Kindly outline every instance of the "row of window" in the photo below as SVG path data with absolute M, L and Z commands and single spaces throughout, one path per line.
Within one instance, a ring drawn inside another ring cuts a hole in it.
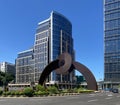
M 36 49 L 35 51 L 36 55 L 38 53 L 44 53 L 48 51 L 48 50 L 45 46 L 45 48 Z
M 48 52 L 48 47 L 47 49 L 48 44 L 46 43 L 45 43 L 35 46 L 35 54 L 39 53 L 43 53 Z
M 49 31 L 45 31 L 45 32 L 38 34 L 36 34 L 36 40 L 43 39 L 43 38 L 47 38 L 49 35 Z
M 53 13 L 55 14 L 53 14 L 54 19 L 56 19 L 60 21 L 60 22 L 64 22 L 70 26 L 71 26 L 71 23 L 64 17 L 58 14 Z
M 46 56 L 47 57 L 43 57 L 37 58 L 35 59 L 35 63 L 40 62 L 44 62 L 48 61 L 48 57 Z
M 105 29 L 108 30 L 116 28 L 120 28 L 120 19 L 115 19 L 117 20 L 106 21 L 105 24 Z
M 114 80 L 112 81 L 120 80 L 120 73 L 111 73 L 113 74 L 109 73 L 105 73 L 105 80 Z
M 70 34 L 71 36 L 71 30 L 70 26 L 66 25 L 63 21 L 63 23 L 54 22 L 53 27 L 57 29 L 54 30 L 58 29 L 59 30 L 64 30 Z
M 112 30 L 109 30 L 105 31 L 105 36 L 115 36 L 116 34 L 116 36 L 119 35 L 120 35 L 120 28 Z
M 53 33 L 53 40 L 58 40 L 59 42 L 61 37 L 59 36 L 61 35 L 60 30 L 54 30 Z M 62 40 L 70 40 L 71 36 L 67 34 L 63 33 L 62 34 Z
M 42 62 L 40 63 L 36 63 L 35 66 L 35 71 L 36 73 L 41 72 L 42 72 L 44 68 L 45 68 L 48 63 L 49 62 Z
M 35 48 L 35 53 L 36 51 L 37 50 L 43 50 L 44 52 L 44 49 L 48 47 L 48 43 L 41 43 L 43 44 L 36 45 Z
M 27 57 L 29 58 L 18 59 L 16 64 L 18 65 L 16 66 L 20 66 L 29 65 L 33 63 L 32 61 L 32 57 Z
M 35 63 L 41 62 L 45 62 L 48 61 L 48 57 L 46 56 L 38 58 L 35 59 Z
M 58 25 L 53 24 L 53 26 L 54 28 L 52 29 L 57 30 L 59 31 L 58 35 L 59 33 L 60 35 L 60 30 L 64 30 L 68 33 L 69 33 L 70 36 L 71 34 L 71 29 L 69 29 L 69 28 L 64 26 L 64 27 L 61 25 L 60 24 L 58 28 Z
M 119 63 L 105 63 L 105 72 L 115 72 L 119 71 L 120 73 L 120 63 L 119 65 L 120 61 Z
M 56 17 L 56 15 L 54 15 L 53 22 L 57 24 L 62 24 L 70 27 L 71 26 L 69 22 L 64 18 L 60 16 Z
M 62 29 L 69 33 L 71 33 L 71 27 L 72 27 L 70 22 L 65 18 L 57 14 L 54 14 L 53 17 L 53 21 L 54 27 L 60 26 L 58 27 L 61 28 L 60 31 Z
M 120 50 L 120 40 L 112 40 L 110 41 L 106 41 L 105 44 L 105 52 L 108 53 L 115 52 L 119 52 Z
M 45 26 L 40 28 L 39 27 L 36 31 L 36 33 L 38 33 L 49 29 L 50 26 L 48 25 Z
M 118 52 L 114 52 L 106 53 L 105 51 L 105 57 L 113 56 L 117 56 L 120 55 L 120 51 Z
M 35 57 L 35 59 L 42 57 L 47 57 L 48 55 L 48 53 L 46 52 L 44 53 L 42 53 L 34 55 Z
M 50 24 L 50 20 L 47 21 L 42 23 L 43 24 L 38 24 L 38 28 L 40 28 L 46 26 Z
M 120 8 L 120 1 L 119 1 L 117 2 L 116 2 L 105 5 L 105 10 L 107 11 Z
M 105 0 L 105 3 L 114 2 L 120 1 L 118 0 Z
M 118 9 L 108 10 L 110 11 L 104 11 L 105 15 L 109 14 L 118 13 L 120 11 L 119 7 Z
M 19 75 L 19 77 L 17 81 L 21 83 L 25 82 L 29 82 L 33 80 L 34 80 L 34 76 L 33 73 L 30 77 L 30 75 Z
M 33 54 L 33 50 L 31 51 L 30 51 L 18 54 L 18 58 L 29 56 Z
M 35 50 L 40 49 L 42 49 L 48 46 L 48 42 L 44 42 L 46 43 L 42 43 L 40 44 L 35 46 Z
M 38 25 L 38 28 L 43 28 L 41 27 L 49 26 L 50 25 L 50 21 L 49 20 L 43 23 Z
M 120 12 L 114 12 L 116 13 L 105 14 L 105 21 L 113 19 L 117 19 L 120 18 Z
M 20 73 L 20 72 L 25 73 L 30 73 L 34 72 L 34 67 L 30 66 L 27 66 L 23 67 L 19 67 L 17 71 Z
M 120 63 L 120 56 L 115 56 L 116 58 L 109 57 L 105 57 L 105 63 Z
M 116 40 L 114 41 L 119 40 L 120 40 L 120 35 L 114 35 L 110 36 L 105 36 L 105 43 L 107 41 L 111 41 Z
M 44 43 L 48 41 L 48 38 L 43 38 L 45 39 L 38 40 L 37 39 L 35 43 L 37 44 Z

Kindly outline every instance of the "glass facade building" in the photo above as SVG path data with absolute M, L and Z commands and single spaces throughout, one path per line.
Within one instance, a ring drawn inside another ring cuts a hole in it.
M 105 25 L 104 34 L 104 42 L 105 44 L 104 49 L 105 47 L 104 56 L 104 79 L 105 81 L 118 82 L 120 81 L 120 0 L 104 0 L 104 21 Z
M 65 52 L 67 52 L 72 55 L 73 58 L 73 46 L 72 31 L 72 27 L 71 23 L 67 18 L 60 14 L 56 12 L 52 12 L 51 15 L 51 44 L 52 42 L 51 47 L 51 59 L 50 59 L 51 61 L 56 59 L 59 55 Z M 73 76 L 68 75 L 64 76 L 57 74 L 54 72 L 52 72 L 51 81 L 60 81 L 58 82 L 73 81 L 69 79 L 72 79 Z M 75 73 L 71 74 L 71 75 L 75 75 L 73 74 Z
M 47 65 L 52 61 L 56 59 L 59 55 L 65 52 L 67 52 L 72 55 L 73 61 L 74 59 L 73 41 L 72 34 L 72 25 L 71 23 L 66 17 L 59 13 L 54 11 L 52 11 L 49 18 L 41 22 L 39 22 L 37 27 L 35 37 L 35 41 L 33 49 L 35 51 L 31 54 L 30 58 L 33 54 L 33 60 L 32 60 L 34 63 L 34 82 L 38 82 L 39 79 L 42 72 L 46 66 Z M 63 75 L 65 76 L 58 74 L 57 75 L 55 71 L 54 70 L 49 76 L 47 80 L 47 82 L 51 83 L 55 83 L 56 81 L 60 83 L 63 82 L 65 83 L 66 81 L 73 82 L 73 78 L 75 75 L 74 70 L 71 74 L 67 75 Z M 19 56 L 18 57 L 19 59 Z

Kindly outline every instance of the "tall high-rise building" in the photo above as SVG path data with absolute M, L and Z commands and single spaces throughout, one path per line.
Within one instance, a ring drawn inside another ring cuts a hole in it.
M 50 17 L 47 19 L 41 22 L 39 22 L 37 28 L 35 36 L 35 41 L 33 50 L 34 50 L 33 54 L 34 68 L 32 65 L 34 72 L 33 78 L 34 76 L 34 82 L 38 82 L 39 79 L 42 72 L 46 66 L 47 65 L 52 61 L 56 59 L 59 55 L 65 52 L 67 52 L 72 55 L 72 59 L 74 60 L 73 40 L 72 35 L 72 25 L 71 23 L 66 17 L 59 13 L 54 11 L 52 11 Z M 54 70 L 49 76 L 47 80 L 48 83 L 57 83 L 55 82 L 63 83 L 63 82 L 65 83 L 66 81 L 73 82 L 74 72 L 68 75 L 64 75 L 56 74 L 56 73 Z M 17 73 L 17 78 L 19 78 L 20 73 Z M 17 59 L 21 59 L 19 56 Z M 17 81 L 18 83 L 21 81 Z M 20 62 L 16 63 L 19 64 L 19 63 Z M 17 65 L 16 67 L 18 68 Z M 18 72 L 18 69 L 17 70 Z
M 120 83 L 120 0 L 104 0 L 104 21 L 105 25 L 104 30 L 104 49 L 105 47 L 104 52 L 104 80 L 106 83 L 108 88 L 111 87 L 113 87 L 113 85 L 116 85 Z

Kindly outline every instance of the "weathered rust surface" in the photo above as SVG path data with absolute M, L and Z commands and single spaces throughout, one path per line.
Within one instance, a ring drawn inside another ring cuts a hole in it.
M 65 74 L 63 75 L 70 73 L 68 71 L 70 68 L 72 63 L 72 59 L 70 54 L 66 53 L 61 54 L 58 58 L 59 62 L 59 68 L 56 69 L 56 73 L 59 74 Z
M 90 90 L 98 90 L 97 83 L 95 78 L 91 71 L 85 66 L 82 64 L 78 62 L 73 62 L 73 65 L 74 69 L 78 70 L 82 75 L 83 73 L 83 77 L 84 76 L 87 83 L 87 88 Z
M 49 75 L 53 70 L 56 70 L 56 73 L 60 74 L 64 74 L 64 75 L 69 73 L 75 69 L 76 69 L 81 73 L 82 73 L 86 80 L 87 84 L 87 88 L 91 90 L 98 90 L 97 83 L 94 76 L 90 70 L 85 66 L 82 64 L 78 62 L 72 62 L 72 58 L 71 58 L 70 54 L 66 53 L 64 53 L 60 55 L 57 60 L 55 60 L 46 66 L 41 75 L 39 80 L 39 84 L 43 85 L 44 82 Z
M 58 62 L 59 62 L 58 58 L 57 60 L 55 60 L 46 66 L 41 75 L 39 80 L 39 84 L 43 85 L 44 83 L 44 82 L 51 72 L 56 69 L 59 68 Z

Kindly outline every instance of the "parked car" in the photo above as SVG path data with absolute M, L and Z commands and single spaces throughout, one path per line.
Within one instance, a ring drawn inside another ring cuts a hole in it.
M 119 93 L 119 90 L 117 89 L 112 89 L 112 92 L 115 93 Z

